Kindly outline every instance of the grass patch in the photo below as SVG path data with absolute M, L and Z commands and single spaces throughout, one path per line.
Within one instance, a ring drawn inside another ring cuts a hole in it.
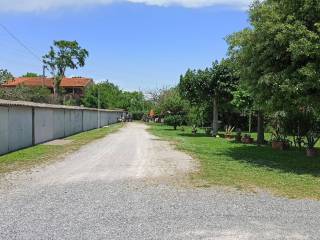
M 45 145 L 41 144 L 4 155 L 0 157 L 0 174 L 7 173 L 18 170 L 28 169 L 37 165 L 45 163 L 51 160 L 57 159 L 65 154 L 73 152 L 77 150 L 82 146 L 92 141 L 97 139 L 102 138 L 108 134 L 112 133 L 116 131 L 124 125 L 119 123 L 118 123 L 105 128 L 97 129 L 81 133 L 65 138 L 65 139 L 73 141 L 71 143 L 64 145 Z
M 178 142 L 177 148 L 187 152 L 199 159 L 201 165 L 201 169 L 199 174 L 192 177 L 196 180 L 203 180 L 210 185 L 217 185 L 228 186 L 251 191 L 262 189 L 272 192 L 274 194 L 291 198 L 307 198 L 320 200 L 320 157 L 314 158 L 307 158 L 304 153 L 294 149 L 287 151 L 275 151 L 269 146 L 259 147 L 255 145 L 247 145 L 239 143 L 231 142 L 225 139 L 208 137 L 202 132 L 192 136 L 190 128 L 185 128 L 184 133 L 180 130 L 174 131 L 171 127 L 153 124 L 151 124 L 151 132 L 156 135 L 170 141 Z

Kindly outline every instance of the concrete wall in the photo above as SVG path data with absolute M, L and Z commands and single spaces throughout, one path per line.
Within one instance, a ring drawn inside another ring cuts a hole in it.
M 5 153 L 9 151 L 9 142 L 8 135 L 9 131 L 8 126 L 8 121 L 9 111 L 8 107 L 1 107 L 0 105 L 0 155 Z
M 84 131 L 85 131 L 97 128 L 98 126 L 98 112 L 95 111 L 85 110 L 83 112 L 83 127 Z
M 9 130 L 8 138 L 9 146 L 8 151 L 13 151 L 33 145 L 33 119 L 32 108 L 30 107 L 24 107 L 19 106 L 15 107 L 9 107 L 8 118 L 8 132 Z
M 67 108 L 59 107 L 61 108 L 30 106 L 18 106 L 14 105 L 2 106 L 0 104 L 0 155 L 37 144 L 60 138 L 66 137 L 80 132 L 98 128 L 98 117 L 100 114 L 100 127 L 117 122 L 118 118 L 124 113 L 121 111 L 101 111 L 99 112 L 95 109 Z

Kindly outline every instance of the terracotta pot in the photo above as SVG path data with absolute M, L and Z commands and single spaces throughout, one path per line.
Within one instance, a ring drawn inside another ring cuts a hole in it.
M 306 152 L 307 157 L 316 157 L 318 153 L 317 150 L 318 149 L 312 148 L 308 148 L 307 147 Z
M 225 135 L 225 138 L 228 139 L 232 139 L 234 137 L 231 135 Z
M 290 147 L 289 146 L 286 142 L 282 141 L 272 141 L 272 148 L 276 150 L 286 150 Z

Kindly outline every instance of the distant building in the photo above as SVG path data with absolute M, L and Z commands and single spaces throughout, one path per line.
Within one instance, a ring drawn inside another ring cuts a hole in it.
M 85 95 L 84 94 L 85 89 L 91 85 L 94 84 L 93 79 L 89 78 L 75 77 L 71 78 L 63 78 L 60 84 L 60 88 L 63 90 L 66 95 L 81 96 Z M 46 87 L 51 90 L 52 94 L 53 92 L 54 82 L 54 78 L 38 77 L 19 77 L 12 80 L 10 80 L 0 86 L 2 87 L 9 88 L 13 88 L 18 86 L 35 87 Z

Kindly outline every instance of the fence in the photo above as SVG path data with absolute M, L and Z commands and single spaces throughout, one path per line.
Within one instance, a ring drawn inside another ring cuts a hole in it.
M 0 100 L 0 155 L 20 149 L 42 143 L 52 140 L 66 137 L 81 132 L 90 130 L 110 124 L 114 123 L 125 113 L 121 110 L 102 110 L 78 107 L 72 107 L 56 105 L 40 104 L 27 102 Z

